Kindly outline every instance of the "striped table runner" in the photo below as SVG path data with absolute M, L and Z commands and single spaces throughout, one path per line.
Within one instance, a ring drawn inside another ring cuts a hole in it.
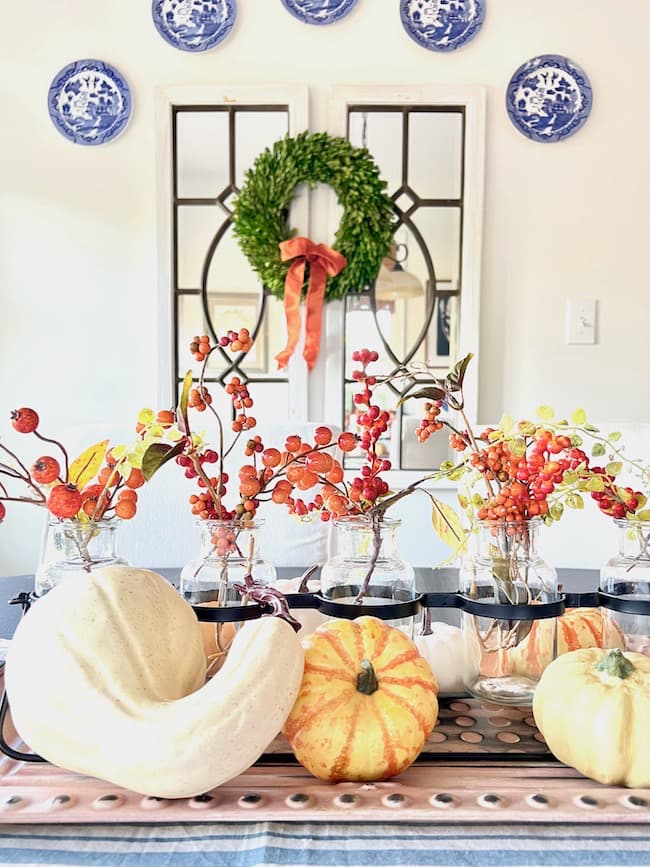
M 0 825 L 0 865 L 102 865 L 106 867 L 148 867 L 153 864 L 168 867 L 255 867 L 259 865 L 357 867 L 368 865 L 440 865 L 475 865 L 479 867 L 535 867 L 545 865 L 650 865 L 650 825 L 639 825 L 481 825 L 313 823 L 216 824 Z

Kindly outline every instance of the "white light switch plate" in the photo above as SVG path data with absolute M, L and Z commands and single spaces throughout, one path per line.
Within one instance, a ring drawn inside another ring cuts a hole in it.
M 596 344 L 596 317 L 597 303 L 596 299 L 567 298 L 566 305 L 566 344 Z

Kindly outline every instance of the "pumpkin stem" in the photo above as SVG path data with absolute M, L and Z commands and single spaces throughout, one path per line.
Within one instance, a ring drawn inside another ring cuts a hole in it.
M 620 678 L 625 679 L 631 675 L 635 670 L 635 666 L 624 656 L 620 649 L 612 649 L 595 665 L 595 669 Z
M 370 695 L 378 689 L 378 683 L 372 663 L 367 658 L 360 661 L 361 670 L 357 676 L 357 690 L 366 695 Z

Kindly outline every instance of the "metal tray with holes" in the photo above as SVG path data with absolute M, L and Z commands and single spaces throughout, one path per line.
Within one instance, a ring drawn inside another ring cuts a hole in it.
M 173 800 L 145 797 L 98 780 L 70 773 L 45 763 L 25 763 L 0 754 L 0 823 L 52 823 L 246 821 L 319 821 L 498 822 L 650 822 L 650 791 L 603 786 L 556 762 L 548 751 L 528 709 L 510 708 L 483 704 L 465 697 L 442 701 L 439 721 L 417 762 L 400 776 L 387 782 L 329 784 L 318 781 L 296 763 L 282 737 L 276 739 L 258 763 L 237 778 L 212 791 L 193 798 Z M 26 750 L 7 718 L 4 735 L 15 749 Z

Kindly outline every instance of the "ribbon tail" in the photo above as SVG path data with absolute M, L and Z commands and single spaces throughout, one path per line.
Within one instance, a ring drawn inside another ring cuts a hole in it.
M 304 280 L 305 262 L 304 258 L 291 263 L 285 281 L 284 307 L 287 330 L 287 341 L 284 349 L 275 356 L 279 369 L 285 368 L 294 351 L 300 337 L 300 305 L 302 288 Z
M 327 277 L 327 269 L 319 262 L 312 262 L 310 270 L 310 281 L 306 299 L 305 345 L 303 351 L 303 356 L 307 363 L 309 371 L 313 369 L 319 353 L 321 336 L 322 316 Z

